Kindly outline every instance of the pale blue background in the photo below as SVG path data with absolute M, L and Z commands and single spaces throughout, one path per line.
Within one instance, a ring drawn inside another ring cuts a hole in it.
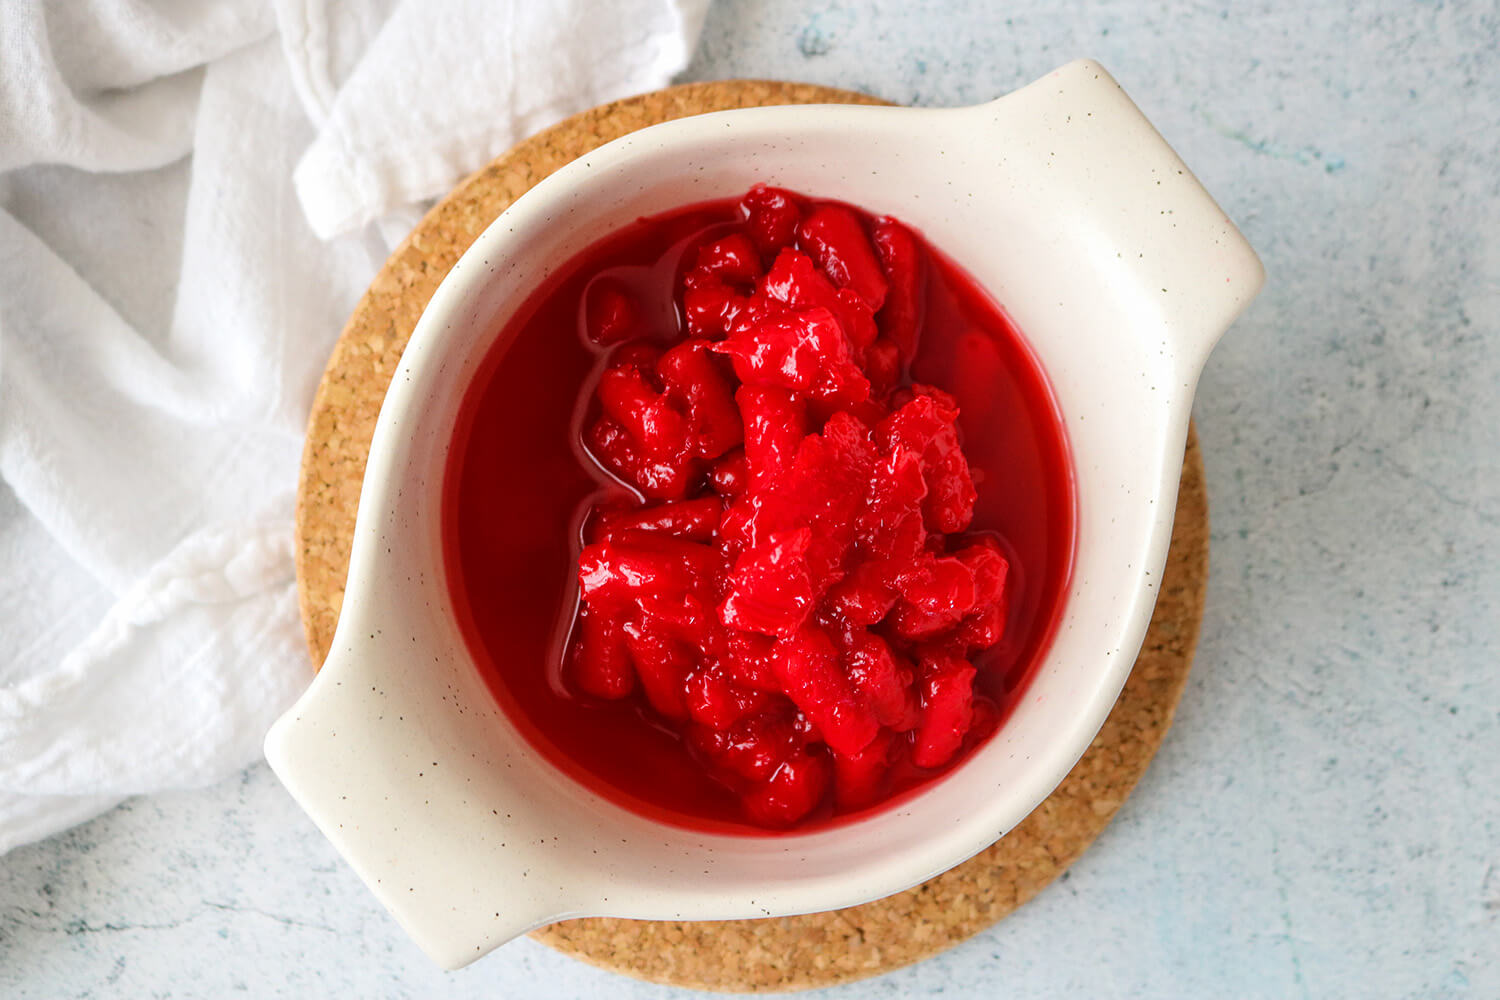
M 1271 276 L 1266 291 L 1212 357 L 1197 406 L 1213 513 L 1213 567 L 1202 645 L 1174 730 L 1133 798 L 1071 874 L 1003 924 L 929 963 L 821 997 L 1500 997 L 1500 355 L 1500 10 L 1492 3 L 940 2 L 805 6 L 783 1 L 718 5 L 688 79 L 746 76 L 798 79 L 857 88 L 900 102 L 945 106 L 993 98 L 1080 54 L 1097 57 L 1113 71 L 1261 251 Z M 259 767 L 206 792 L 139 799 L 73 832 L 0 858 L 0 987 L 5 996 L 100 996 L 665 997 L 687 995 L 610 976 L 521 940 L 460 974 L 437 973 L 400 933 L 266 771 Z

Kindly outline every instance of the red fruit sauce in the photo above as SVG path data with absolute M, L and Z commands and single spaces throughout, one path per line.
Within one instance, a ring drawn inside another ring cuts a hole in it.
M 1014 326 L 972 278 L 905 227 L 844 205 L 757 186 L 743 199 L 697 204 L 623 227 L 566 263 L 499 332 L 464 399 L 445 480 L 442 519 L 446 571 L 459 623 L 483 677 L 510 718 L 549 760 L 598 793 L 655 819 L 690 828 L 741 833 L 824 826 L 888 807 L 963 760 L 1004 722 L 1054 633 L 1072 566 L 1075 524 L 1072 468 L 1056 405 L 1036 361 Z

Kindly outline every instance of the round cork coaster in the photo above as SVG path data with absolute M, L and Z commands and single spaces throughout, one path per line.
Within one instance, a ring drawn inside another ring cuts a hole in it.
M 1188 674 L 1202 616 L 1208 553 L 1207 499 L 1196 435 L 1190 431 L 1168 561 L 1148 635 L 1123 692 L 1090 748 L 1055 792 L 1006 837 L 960 866 L 914 889 L 854 908 L 787 918 L 695 923 L 593 918 L 565 922 L 534 931 L 533 938 L 603 968 L 655 982 L 722 991 L 783 991 L 835 985 L 879 974 L 934 955 L 989 927 L 1035 895 L 1074 861 L 1106 826 L 1141 776 L 1169 727 Z M 390 257 L 357 306 L 335 348 L 313 403 L 298 490 L 296 534 L 300 607 L 313 662 L 323 663 L 340 610 L 363 470 L 381 402 L 408 337 L 438 283 L 481 231 L 515 199 L 558 167 L 610 140 L 651 124 L 694 114 L 741 107 L 806 103 L 883 103 L 864 94 L 809 85 L 758 81 L 728 81 L 684 85 L 594 108 L 528 139 L 461 183 L 430 212 Z

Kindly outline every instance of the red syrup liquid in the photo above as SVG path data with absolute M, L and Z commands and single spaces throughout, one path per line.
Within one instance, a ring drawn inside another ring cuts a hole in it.
M 602 496 L 629 495 L 584 450 L 581 436 L 605 353 L 583 335 L 583 303 L 589 286 L 602 272 L 631 291 L 654 327 L 679 328 L 674 292 L 694 249 L 744 219 L 737 199 L 692 205 L 626 226 L 579 253 L 533 293 L 497 335 L 465 394 L 447 464 L 441 513 L 445 570 L 458 623 L 479 671 L 509 719 L 547 760 L 596 793 L 651 819 L 690 829 L 752 835 L 775 834 L 746 820 L 739 796 L 709 774 L 677 729 L 651 711 L 640 691 L 621 701 L 605 701 L 570 691 L 564 661 L 578 600 L 577 573 L 585 513 Z M 994 532 L 1009 563 L 1009 613 L 1001 642 L 974 657 L 976 697 L 990 700 L 999 727 L 1018 701 L 1057 628 L 1073 564 L 1076 512 L 1072 465 L 1056 403 L 1036 359 L 1013 324 L 974 279 L 922 240 L 927 257 L 924 324 L 910 379 L 946 389 L 960 404 L 959 426 L 978 496 L 970 532 Z M 956 768 L 997 730 L 971 731 L 959 752 L 943 767 L 926 770 L 898 757 L 883 800 L 851 812 L 836 812 L 830 798 L 794 828 L 798 832 L 835 825 L 892 807 L 935 778 Z

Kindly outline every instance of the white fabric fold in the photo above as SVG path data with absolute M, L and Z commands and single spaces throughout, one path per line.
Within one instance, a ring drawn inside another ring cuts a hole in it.
M 314 232 L 326 237 L 365 225 L 394 207 L 441 194 L 469 166 L 494 158 L 519 139 L 576 110 L 658 86 L 686 64 L 706 13 L 707 1 L 670 3 L 599 3 L 589 0 L 538 3 L 525 0 L 498 0 L 489 4 L 401 4 L 393 11 L 326 110 L 326 121 L 295 171 L 297 190 Z M 308 49 L 307 90 L 320 99 L 329 92 L 316 71 L 333 54 Z M 328 33 L 309 30 L 308 37 L 327 37 Z
M 0 852 L 87 818 L 129 795 L 216 782 L 257 758 L 265 730 L 311 677 L 297 613 L 291 541 L 292 495 L 308 405 L 337 332 L 392 243 L 412 225 L 423 205 L 522 135 L 592 103 L 664 85 L 689 59 L 704 12 L 700 0 L 642 0 L 618 4 L 392 0 L 89 0 L 81 3 L 22 0 L 0 8 L 0 637 Z
M 148 169 L 180 158 L 189 151 L 201 67 L 214 59 L 267 36 L 275 29 L 269 10 L 259 3 L 146 3 L 139 0 L 87 0 L 45 3 L 35 0 L 14 0 L 0 6 L 0 171 L 31 163 L 60 163 L 88 170 L 115 171 Z

